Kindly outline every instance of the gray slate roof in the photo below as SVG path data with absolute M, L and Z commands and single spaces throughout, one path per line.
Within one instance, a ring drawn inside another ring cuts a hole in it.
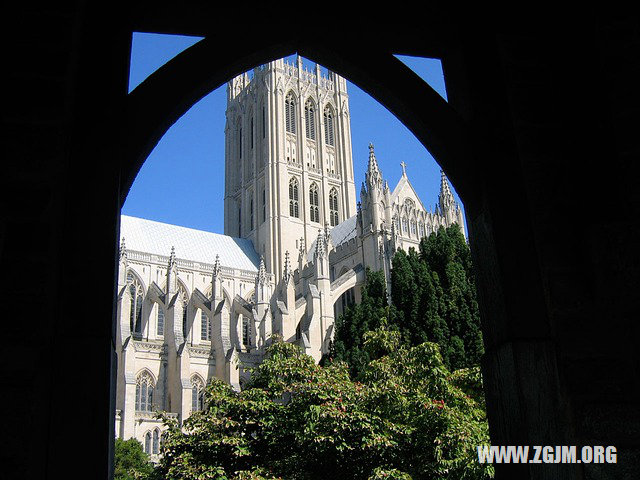
M 334 248 L 343 243 L 348 241 L 357 235 L 357 215 L 354 215 L 334 227 L 330 229 L 332 248 Z M 307 252 L 307 261 L 313 261 L 317 240 L 317 236 L 311 244 Z
M 259 271 L 260 258 L 250 240 L 179 226 L 154 221 L 131 216 L 121 215 L 121 238 L 124 238 L 127 249 L 148 253 L 168 256 L 174 246 L 176 258 L 180 259 L 213 264 L 218 254 L 222 266 L 250 271 Z

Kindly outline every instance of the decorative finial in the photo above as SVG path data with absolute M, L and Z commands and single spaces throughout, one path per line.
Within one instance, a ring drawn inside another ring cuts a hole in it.
M 284 265 L 283 278 L 285 283 L 288 283 L 289 281 L 292 277 L 292 269 L 290 260 L 290 256 L 288 251 L 289 250 L 285 251 L 285 261 Z
M 125 243 L 125 239 L 126 238 L 122 237 L 121 246 L 120 244 L 119 253 L 119 257 L 120 261 L 126 261 L 127 259 L 127 251 Z
M 217 253 L 213 269 L 213 278 L 216 278 L 220 276 L 221 272 L 221 267 L 219 257 L 219 256 Z
M 406 176 L 406 167 L 407 165 L 403 160 L 400 164 L 402 168 L 402 176 Z
M 176 263 L 175 249 L 172 245 L 169 260 L 169 267 L 170 269 L 175 267 L 177 262 Z

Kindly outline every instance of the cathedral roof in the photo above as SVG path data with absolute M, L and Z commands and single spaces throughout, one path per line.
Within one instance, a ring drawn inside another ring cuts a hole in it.
M 331 242 L 332 248 L 350 240 L 357 235 L 357 215 L 354 215 L 334 227 L 330 228 Z M 311 244 L 307 254 L 307 261 L 313 261 L 314 255 L 316 249 L 317 237 Z
M 127 249 L 142 252 L 168 256 L 174 246 L 176 257 L 180 259 L 212 264 L 216 262 L 216 255 L 218 255 L 222 266 L 257 272 L 260 264 L 260 257 L 249 239 L 244 239 L 140 218 L 122 215 L 120 236 L 125 239 Z

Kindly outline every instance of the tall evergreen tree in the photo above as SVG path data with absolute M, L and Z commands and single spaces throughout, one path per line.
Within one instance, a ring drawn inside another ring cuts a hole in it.
M 360 373 L 371 360 L 370 354 L 364 347 L 364 333 L 379 328 L 384 318 L 394 319 L 394 309 L 389 307 L 385 280 L 383 272 L 366 269 L 366 282 L 361 293 L 361 303 L 350 306 L 336 321 L 334 339 L 329 357 L 334 361 L 344 361 L 348 364 L 353 378 L 358 378 Z
M 467 367 L 479 364 L 483 349 L 479 312 L 476 296 L 475 281 L 472 266 L 470 250 L 458 225 L 454 224 L 446 228 L 441 228 L 435 233 L 422 239 L 420 246 L 420 258 L 432 271 L 432 277 L 438 279 L 440 290 L 437 296 L 439 300 L 438 310 L 440 316 L 447 324 L 448 340 L 441 341 L 432 337 L 430 339 L 440 344 L 446 364 L 453 369 Z
M 442 227 L 437 232 L 421 240 L 418 253 L 413 247 L 407 252 L 398 249 L 392 260 L 391 283 L 391 306 L 387 306 L 387 299 L 383 273 L 367 271 L 367 282 L 363 290 L 362 302 L 349 308 L 337 321 L 332 357 L 346 361 L 350 366 L 352 375 L 356 376 L 370 360 L 361 347 L 364 333 L 379 327 L 381 318 L 387 317 L 390 328 L 396 329 L 400 332 L 403 343 L 412 346 L 428 341 L 439 344 L 445 365 L 452 370 L 478 365 L 483 351 L 478 308 L 470 252 L 460 228 L 455 224 L 447 228 Z

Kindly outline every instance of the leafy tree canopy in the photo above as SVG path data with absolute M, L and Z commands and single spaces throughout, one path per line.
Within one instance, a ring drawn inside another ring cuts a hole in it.
M 266 358 L 252 373 L 252 377 L 243 391 L 237 392 L 215 378 L 206 390 L 207 404 L 205 410 L 193 414 L 180 429 L 173 419 L 165 418 L 168 429 L 164 436 L 162 460 L 155 474 L 157 478 L 188 479 L 356 479 L 485 478 L 492 473 L 489 465 L 477 463 L 475 446 L 488 443 L 487 426 L 483 408 L 472 393 L 479 388 L 479 374 L 472 369 L 451 374 L 444 365 L 437 344 L 427 342 L 411 348 L 402 344 L 400 334 L 381 321 L 381 325 L 365 335 L 362 348 L 371 360 L 363 369 L 360 382 L 352 380 L 345 362 L 334 362 L 322 368 L 295 345 L 276 340 L 268 349 Z
M 148 455 L 143 450 L 143 446 L 137 439 L 133 438 L 125 440 L 116 437 L 114 452 L 114 480 L 136 480 L 147 479 L 154 469 L 153 464 L 150 463 Z

